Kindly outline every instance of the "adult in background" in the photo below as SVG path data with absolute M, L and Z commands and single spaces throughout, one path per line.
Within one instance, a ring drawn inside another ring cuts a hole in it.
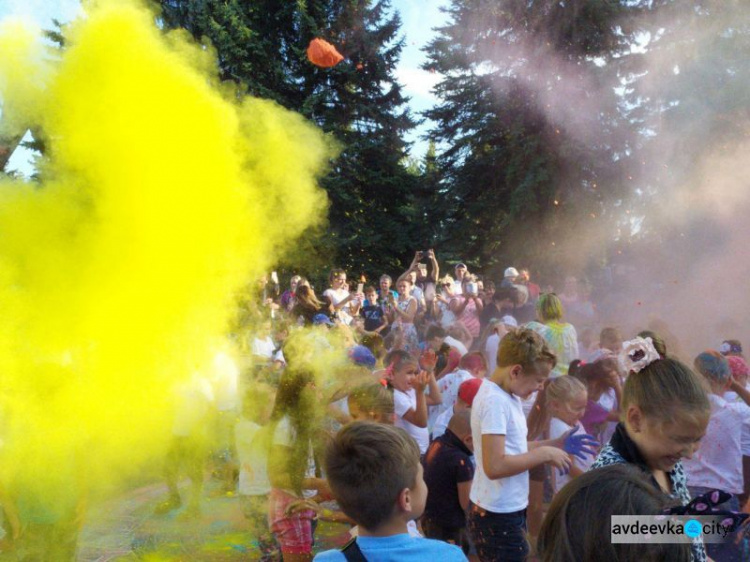
M 486 303 L 480 315 L 480 323 L 483 332 L 492 319 L 498 319 L 508 315 L 513 315 L 517 297 L 517 290 L 513 287 L 502 287 L 494 292 L 491 303 Z
M 543 293 L 536 304 L 538 320 L 543 326 L 536 330 L 534 326 L 528 326 L 541 334 L 558 358 L 556 366 L 549 377 L 555 377 L 568 374 L 568 369 L 571 362 L 579 358 L 578 340 L 575 328 L 572 324 L 563 321 L 564 308 L 560 298 L 553 293 Z
M 478 295 L 478 287 L 474 276 L 463 276 L 463 290 L 461 295 L 454 298 L 450 303 L 450 307 L 457 319 L 467 330 L 473 341 L 479 338 L 481 331 L 481 325 L 480 316 L 483 309 L 483 304 Z
M 459 263 L 455 265 L 454 275 L 455 273 L 455 278 L 453 286 L 453 291 L 455 295 L 460 295 L 463 290 L 463 281 L 464 277 L 468 274 L 468 270 L 467 266 L 463 263 Z
M 345 271 L 341 269 L 334 269 L 330 271 L 329 280 L 330 287 L 322 294 L 330 303 L 333 308 L 335 314 L 342 323 L 349 325 L 352 321 L 352 317 L 357 315 L 363 298 L 361 300 L 357 298 L 359 295 L 349 292 L 347 282 L 347 276 Z
M 525 286 L 528 289 L 529 299 L 532 303 L 537 301 L 541 293 L 540 286 L 530 280 L 530 273 L 528 268 L 521 268 L 519 271 L 519 276 L 516 280 L 516 284 Z
M 513 287 L 516 283 L 516 279 L 519 277 L 519 273 L 517 269 L 513 267 L 508 267 L 504 272 L 504 277 L 501 283 L 501 287 L 509 288 Z
M 433 248 L 425 251 L 417 251 L 408 270 L 404 273 L 407 274 L 414 272 L 415 276 L 413 280 L 414 287 L 419 289 L 424 292 L 430 283 L 435 286 L 439 277 L 439 266 Z M 420 263 L 425 259 L 429 261 L 430 269 L 428 272 L 428 264 Z
M 379 280 L 379 299 L 381 303 L 387 303 L 389 300 L 388 295 L 398 296 L 397 292 L 391 289 L 392 285 L 392 278 L 386 274 L 382 274 Z
M 296 292 L 297 286 L 302 278 L 298 275 L 294 275 L 290 280 L 290 288 L 288 289 L 281 295 L 280 302 L 281 307 L 286 311 L 290 311 L 294 304 L 294 296 Z
M 516 300 L 514 308 L 511 314 L 515 317 L 517 321 L 521 324 L 527 323 L 533 321 L 536 317 L 536 305 L 529 300 L 529 295 L 528 288 L 523 285 L 515 285 L 516 293 Z
M 450 303 L 455 296 L 454 289 L 455 286 L 453 278 L 449 275 L 447 275 L 440 280 L 439 285 L 440 290 L 436 293 L 435 304 L 437 308 L 437 317 L 441 325 L 444 329 L 448 329 L 455 323 L 456 319 L 455 315 L 450 308 Z
M 394 329 L 398 329 L 401 337 L 401 348 L 411 353 L 416 353 L 419 351 L 418 346 L 418 338 L 414 322 L 416 315 L 418 306 L 417 299 L 411 295 L 412 289 L 411 281 L 407 276 L 398 281 L 397 287 L 398 291 L 398 298 L 394 298 L 391 294 L 389 297 L 391 318 L 389 320 Z

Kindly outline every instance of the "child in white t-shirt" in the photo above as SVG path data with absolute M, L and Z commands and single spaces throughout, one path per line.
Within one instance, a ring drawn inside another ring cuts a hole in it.
M 474 399 L 471 416 L 472 436 L 477 467 L 470 494 L 471 503 L 468 519 L 469 531 L 481 560 L 525 561 L 528 554 L 528 544 L 526 538 L 526 511 L 529 495 L 529 470 L 547 463 L 564 470 L 568 469 L 572 462 L 564 446 L 572 451 L 588 444 L 588 439 L 567 435 L 555 440 L 528 442 L 527 424 L 521 401 L 542 387 L 556 363 L 556 358 L 542 338 L 531 329 L 511 330 L 502 340 L 498 352 L 497 369 L 481 386 Z
M 270 438 L 268 427 L 275 394 L 270 386 L 258 382 L 254 384 L 252 390 L 248 391 L 243 400 L 242 415 L 236 424 L 234 434 L 239 466 L 238 492 L 245 516 L 249 521 L 251 535 L 257 538 L 262 556 L 266 557 L 277 551 L 277 546 L 268 526 L 268 498 L 271 488 L 267 467 Z
M 442 399 L 441 394 L 434 377 L 434 366 L 436 362 L 436 355 L 431 351 L 425 352 L 421 359 L 424 370 L 420 370 L 420 366 L 416 359 L 406 351 L 400 350 L 394 350 L 386 357 L 386 376 L 393 391 L 395 419 L 395 426 L 403 429 L 414 438 L 419 447 L 421 456 L 425 454 L 429 445 L 428 418 L 427 405 L 441 404 Z M 425 396 L 425 390 L 429 386 L 429 396 Z
M 746 442 L 750 433 L 750 408 L 743 402 L 730 402 L 725 399 L 728 388 L 737 388 L 737 383 L 732 377 L 729 363 L 725 357 L 714 351 L 709 351 L 699 354 L 694 363 L 697 371 L 703 376 L 712 392 L 708 395 L 711 405 L 711 417 L 705 435 L 696 454 L 682 462 L 692 497 L 702 494 L 711 489 L 718 489 L 737 496 L 743 493 L 744 486 L 742 470 L 742 457 L 750 452 L 746 448 Z M 736 510 L 740 507 L 735 496 L 730 507 Z
M 581 421 L 586 409 L 588 397 L 585 385 L 574 377 L 566 376 L 550 380 L 545 384 L 545 388 L 538 393 L 536 402 L 528 419 L 529 439 L 543 438 L 556 439 L 568 434 L 585 434 Z M 552 481 L 554 493 L 558 492 L 567 482 L 588 470 L 595 460 L 595 455 L 584 454 L 584 458 L 574 457 L 569 472 L 552 471 Z
M 483 379 L 487 372 L 487 364 L 483 355 L 479 352 L 472 352 L 461 357 L 458 369 L 441 377 L 437 382 L 442 397 L 442 401 L 440 405 L 429 408 L 428 423 L 428 427 L 432 433 L 437 418 L 453 408 L 457 400 L 459 388 L 463 382 L 475 378 Z

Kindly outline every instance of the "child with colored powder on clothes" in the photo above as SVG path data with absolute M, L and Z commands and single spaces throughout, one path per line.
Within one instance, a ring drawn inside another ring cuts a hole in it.
M 557 439 L 569 434 L 586 434 L 580 421 L 587 407 L 587 391 L 583 383 L 570 375 L 548 380 L 543 389 L 538 393 L 535 404 L 528 419 L 529 438 L 533 440 L 538 439 Z M 594 463 L 595 454 L 584 454 L 573 458 L 573 462 L 568 472 L 554 470 L 549 473 L 544 464 L 530 472 L 530 486 L 528 516 L 529 533 L 533 544 L 541 527 L 543 517 L 544 481 L 550 477 L 553 493 L 557 493 L 570 480 L 583 474 Z
M 236 424 L 234 432 L 235 443 L 239 464 L 238 492 L 245 516 L 250 526 L 250 533 L 256 538 L 262 561 L 278 559 L 278 546 L 270 531 L 268 524 L 268 499 L 271 487 L 267 469 L 269 437 L 268 425 L 274 400 L 274 391 L 270 386 L 257 382 L 245 395 L 242 406 L 242 415 Z
M 624 387 L 621 408 L 622 420 L 610 441 L 599 454 L 592 468 L 624 463 L 636 465 L 646 472 L 654 489 L 683 505 L 691 501 L 682 459 L 692 457 L 698 449 L 706 431 L 711 413 L 711 404 L 701 380 L 689 367 L 674 359 L 662 357 L 653 344 L 652 339 L 639 337 L 624 344 L 620 359 L 629 374 Z M 693 562 L 703 562 L 707 560 L 703 542 L 693 543 Z
M 707 351 L 698 355 L 694 362 L 695 370 L 703 376 L 712 392 L 708 395 L 711 406 L 711 415 L 707 430 L 698 450 L 694 456 L 683 462 L 691 497 L 695 497 L 718 489 L 733 495 L 729 502 L 717 507 L 738 511 L 740 507 L 738 496 L 743 492 L 744 486 L 742 468 L 742 457 L 750 452 L 742 447 L 747 443 L 750 433 L 750 409 L 745 403 L 730 403 L 725 400 L 725 393 L 733 382 L 729 363 L 726 358 L 716 351 Z M 727 562 L 738 561 L 742 559 L 740 548 L 733 540 L 718 544 L 706 544 L 707 556 L 718 562 Z
M 305 499 L 304 492 L 312 489 L 324 494 L 329 492 L 326 481 L 315 476 L 313 456 L 313 440 L 319 433 L 320 397 L 313 374 L 299 367 L 290 366 L 282 375 L 271 416 L 271 442 L 268 466 L 268 473 L 271 485 L 269 500 L 269 522 L 270 528 L 280 546 L 284 562 L 304 562 L 312 560 L 313 533 L 316 514 L 312 509 L 295 510 L 294 506 Z
M 587 387 L 588 397 L 586 410 L 581 422 L 586 432 L 593 435 L 602 443 L 607 443 L 614 433 L 619 419 L 619 406 L 622 401 L 622 386 L 618 362 L 615 357 L 604 357 L 592 363 L 584 363 L 577 360 L 572 362 L 569 369 L 569 375 L 578 379 Z
M 747 391 L 750 391 L 750 385 L 748 378 L 750 374 L 750 370 L 744 358 L 736 355 L 725 355 L 728 361 L 734 382 Z M 750 455 L 745 454 L 744 451 L 750 451 L 750 436 L 743 435 L 742 447 L 743 453 L 743 472 L 744 490 L 740 498 L 741 505 L 745 505 L 750 495 Z M 738 402 L 744 402 L 737 392 L 730 390 L 725 393 L 724 397 L 729 403 Z
M 470 535 L 476 547 L 480 560 L 526 561 L 529 550 L 526 535 L 526 512 L 529 496 L 529 470 L 547 463 L 566 471 L 571 465 L 570 453 L 575 454 L 596 444 L 589 436 L 567 435 L 556 440 L 529 442 L 527 424 L 521 401 L 540 389 L 555 366 L 556 358 L 540 335 L 529 329 L 511 330 L 500 343 L 496 370 L 481 386 L 474 400 L 471 417 L 472 436 L 476 461 L 476 471 L 470 494 L 471 503 L 468 519 Z
M 395 416 L 395 426 L 403 429 L 414 438 L 418 445 L 421 455 L 425 454 L 429 444 L 428 418 L 427 405 L 441 404 L 442 398 L 433 371 L 437 359 L 433 351 L 425 352 L 419 362 L 405 350 L 394 350 L 385 358 L 388 365 L 386 370 L 388 381 L 393 390 Z M 424 394 L 429 386 L 429 395 Z M 424 369 L 420 371 L 420 362 Z
M 480 378 L 472 377 L 462 382 L 458 390 L 458 394 L 454 404 L 451 408 L 445 411 L 436 419 L 432 434 L 433 439 L 437 439 L 445 433 L 450 421 L 456 413 L 463 411 L 467 411 L 471 408 L 474 399 L 484 379 Z
M 394 408 L 393 395 L 382 381 L 373 381 L 366 383 L 360 384 L 352 388 L 345 400 L 352 421 L 370 421 L 393 426 L 394 418 Z M 334 499 L 332 495 L 326 494 L 319 494 L 314 497 L 295 502 L 287 508 L 287 514 L 309 510 L 314 510 L 316 514 L 315 519 L 349 524 L 353 526 L 349 533 L 355 537 L 358 532 L 355 521 L 350 518 L 337 506 L 327 506 L 323 503 Z M 408 532 L 414 536 L 421 536 L 412 520 L 408 526 Z
M 579 353 L 577 332 L 572 324 L 563 321 L 564 308 L 560 298 L 553 293 L 545 293 L 540 296 L 536 306 L 538 321 L 529 323 L 528 327 L 540 333 L 557 357 L 557 363 L 551 375 L 553 378 L 559 376 L 568 374 L 569 363 L 580 357 Z
M 487 367 L 484 357 L 480 352 L 470 352 L 459 359 L 458 369 L 443 376 L 437 381 L 442 397 L 441 404 L 429 408 L 428 427 L 433 437 L 437 437 L 434 432 L 438 419 L 442 417 L 441 425 L 443 432 L 453 413 L 445 414 L 452 411 L 458 397 L 458 389 L 464 382 L 475 378 L 482 379 L 486 375 Z

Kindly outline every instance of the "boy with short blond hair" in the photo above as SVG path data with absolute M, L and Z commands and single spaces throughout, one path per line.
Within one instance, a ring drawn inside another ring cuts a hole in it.
M 521 401 L 540 389 L 556 365 L 556 358 L 541 336 L 529 329 L 512 330 L 501 340 L 497 358 L 497 368 L 481 385 L 474 399 L 471 410 L 471 426 L 476 468 L 470 494 L 471 502 L 468 519 L 469 532 L 481 560 L 525 561 L 529 551 L 526 535 L 526 512 L 529 494 L 529 470 L 547 463 L 566 471 L 572 460 L 562 448 L 569 440 L 571 452 L 582 444 L 568 433 L 557 440 L 528 442 L 526 420 Z
M 382 560 L 413 561 L 431 559 L 445 561 L 464 561 L 465 557 L 459 547 L 438 541 L 408 536 L 407 523 L 420 517 L 424 510 L 427 493 L 419 451 L 415 441 L 402 429 L 372 422 L 362 421 L 349 424 L 340 430 L 327 449 L 324 463 L 330 487 L 343 512 L 358 523 L 358 537 L 341 550 L 330 550 L 315 556 L 318 561 L 341 561 L 364 558 L 370 562 Z

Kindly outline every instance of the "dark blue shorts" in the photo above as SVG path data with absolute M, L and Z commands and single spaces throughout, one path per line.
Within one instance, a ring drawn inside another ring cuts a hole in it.
M 487 511 L 471 502 L 468 517 L 468 527 L 471 538 L 476 548 L 479 559 L 483 562 L 525 562 L 529 553 L 529 546 L 526 537 L 526 510 L 510 513 L 496 513 Z

